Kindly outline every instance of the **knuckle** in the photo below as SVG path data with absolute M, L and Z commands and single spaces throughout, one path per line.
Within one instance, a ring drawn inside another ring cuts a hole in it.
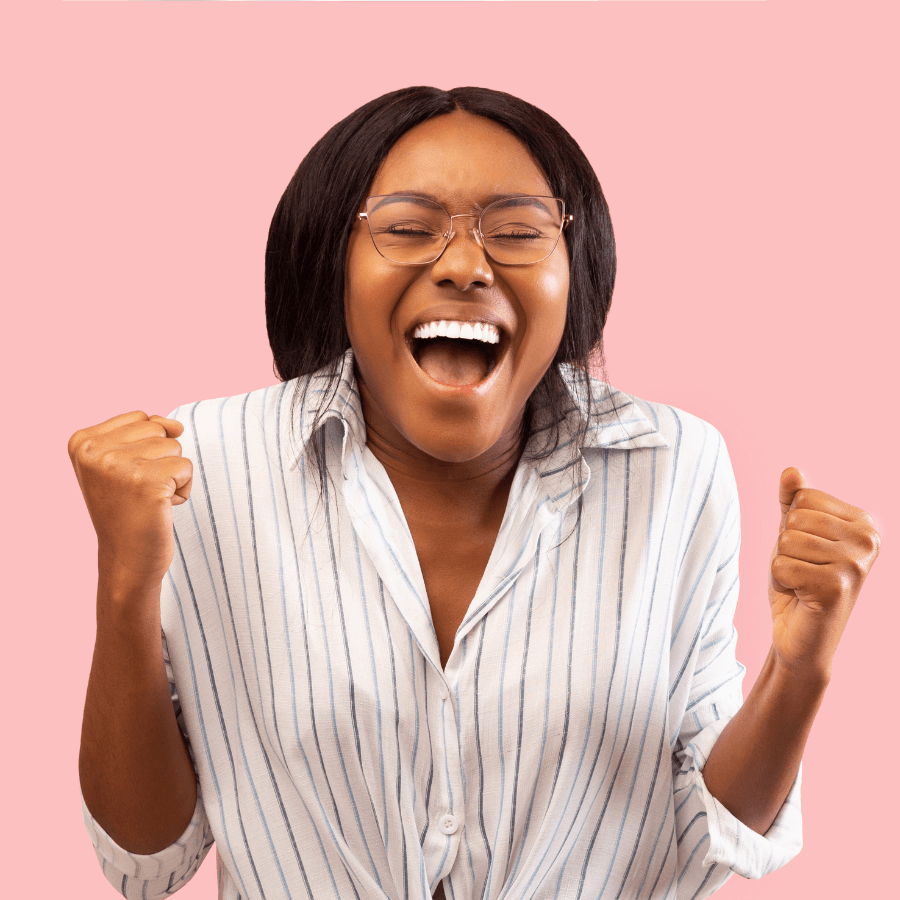
M 880 549 L 881 542 L 881 538 L 873 523 L 862 520 L 858 525 L 855 536 L 855 541 L 862 550 L 868 555 L 877 555 Z
M 77 451 L 82 441 L 82 437 L 84 433 L 84 429 L 79 429 L 70 436 L 67 445 L 67 451 L 70 458 L 74 460 Z
M 83 459 L 88 459 L 93 454 L 97 447 L 97 441 L 93 435 L 86 434 L 81 440 L 77 448 L 77 451 Z
M 790 511 L 786 514 L 785 521 L 785 530 L 799 530 L 801 514 L 795 509 Z
M 858 577 L 855 565 L 843 570 L 840 575 L 835 581 L 834 588 L 834 594 L 836 598 L 851 592 L 855 588 L 858 583 Z
M 127 475 L 128 482 L 133 486 L 137 488 L 141 488 L 145 482 L 146 474 L 143 466 L 137 460 L 128 470 Z
M 868 513 L 864 513 L 863 519 L 866 544 L 870 552 L 874 552 L 876 556 L 880 551 L 882 543 L 882 538 L 877 528 L 873 517 Z
M 111 476 L 116 470 L 118 466 L 118 460 L 116 451 L 108 450 L 97 455 L 95 462 L 95 466 L 103 475 Z
M 874 554 L 876 557 L 880 551 L 881 543 L 880 533 L 873 527 L 866 530 L 865 537 L 866 548 L 869 554 Z

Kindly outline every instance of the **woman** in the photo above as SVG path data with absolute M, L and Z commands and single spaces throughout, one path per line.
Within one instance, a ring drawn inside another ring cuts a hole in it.
M 708 896 L 732 874 L 759 877 L 788 861 L 800 848 L 799 763 L 842 629 L 880 545 L 867 514 L 807 485 L 796 468 L 781 477 L 782 528 L 771 561 L 772 647 L 757 684 L 741 707 L 742 666 L 734 660 L 739 524 L 734 478 L 720 434 L 695 416 L 610 389 L 586 374 L 590 354 L 599 349 L 615 276 L 614 238 L 600 184 L 576 143 L 550 116 L 514 97 L 489 90 L 413 88 L 382 96 L 341 121 L 307 154 L 271 222 L 266 265 L 267 322 L 281 387 L 180 407 L 168 418 L 131 412 L 73 434 L 68 448 L 99 538 L 98 637 L 85 708 L 80 768 L 85 820 L 107 878 L 127 897 L 166 897 L 191 877 L 215 839 L 221 897 L 535 898 Z

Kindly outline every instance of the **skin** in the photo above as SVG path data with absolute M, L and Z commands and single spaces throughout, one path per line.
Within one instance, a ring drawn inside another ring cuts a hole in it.
M 459 111 L 430 120 L 405 134 L 390 151 L 370 187 L 369 196 L 409 191 L 436 199 L 453 215 L 473 213 L 473 219 L 452 220 L 456 234 L 438 260 L 426 266 L 402 266 L 381 257 L 363 220 L 351 232 L 347 256 L 346 323 L 355 355 L 369 447 L 389 473 L 410 528 L 424 577 L 443 665 L 452 651 L 455 634 L 482 577 L 500 527 L 514 471 L 522 450 L 519 434 L 525 404 L 555 356 L 565 326 L 570 265 L 563 235 L 547 260 L 526 266 L 502 266 L 489 259 L 473 234 L 479 210 L 501 195 L 554 195 L 542 171 L 519 140 L 494 122 Z M 485 320 L 498 324 L 504 332 L 502 358 L 483 386 L 452 387 L 435 382 L 416 365 L 406 339 L 415 324 L 436 319 Z
M 345 317 L 356 357 L 369 447 L 387 469 L 411 528 L 428 594 L 443 665 L 451 655 L 456 630 L 479 583 L 495 540 L 518 458 L 517 427 L 525 401 L 552 359 L 564 325 L 568 262 L 563 241 L 544 265 L 505 268 L 492 263 L 471 237 L 451 243 L 439 261 L 423 267 L 400 267 L 379 256 L 363 223 L 358 222 L 350 239 Z M 782 473 L 778 490 L 782 519 L 770 566 L 769 600 L 773 618 L 773 642 L 761 674 L 742 708 L 723 731 L 703 770 L 710 793 L 751 829 L 764 834 L 772 824 L 795 779 L 811 726 L 830 680 L 833 657 L 848 618 L 881 544 L 869 514 L 811 487 L 793 466 Z M 371 196 L 407 190 L 433 196 L 452 213 L 475 212 L 494 192 L 551 193 L 523 145 L 494 123 L 458 112 L 432 120 L 408 132 L 388 155 L 369 191 Z M 432 318 L 468 318 L 467 309 L 500 311 L 512 337 L 506 366 L 490 390 L 480 393 L 430 385 L 408 353 L 405 336 L 411 325 Z
M 755 831 L 764 834 L 772 824 L 796 776 L 811 726 L 830 682 L 836 649 L 867 575 L 879 553 L 882 541 L 870 514 L 820 490 L 811 489 L 799 468 L 785 468 L 779 481 L 780 528 L 771 556 L 768 593 L 773 622 L 773 641 L 761 673 L 741 709 L 721 733 L 702 772 L 708 789 L 730 812 Z
M 346 322 L 355 354 L 369 446 L 392 480 L 413 535 L 427 590 L 443 665 L 453 650 L 454 634 L 483 574 L 503 516 L 514 471 L 522 450 L 518 434 L 525 402 L 555 356 L 565 321 L 569 265 L 564 237 L 547 261 L 516 268 L 492 264 L 465 225 L 475 220 L 453 220 L 458 234 L 438 261 L 423 267 L 396 266 L 378 255 L 363 221 L 353 228 L 347 258 Z M 136 853 L 153 853 L 170 845 L 186 828 L 196 799 L 195 774 L 174 715 L 160 649 L 160 584 L 173 558 L 172 507 L 189 499 L 193 464 L 181 454 L 181 423 L 135 411 L 78 431 L 69 439 L 69 455 L 98 537 L 97 635 L 84 712 L 79 770 L 83 794 L 91 813 L 121 847 Z M 769 600 L 773 619 L 773 642 L 762 671 L 742 708 L 723 730 L 702 772 L 709 792 L 746 825 L 762 834 L 769 828 L 794 781 L 810 729 L 830 679 L 838 643 L 882 542 L 868 513 L 810 486 L 799 469 L 783 471 L 778 488 L 781 521 L 770 564 Z M 552 195 L 544 176 L 523 145 L 493 122 L 454 112 L 411 130 L 390 152 L 371 186 L 370 195 L 409 190 L 434 195 L 452 214 L 475 212 L 500 193 Z M 503 326 L 506 352 L 493 377 L 477 387 L 453 388 L 430 382 L 409 356 L 405 335 L 415 323 L 436 318 L 472 320 L 483 316 Z
M 153 853 L 171 845 L 185 831 L 196 802 L 196 775 L 176 720 L 160 646 L 160 587 L 174 555 L 172 509 L 190 496 L 193 468 L 176 438 L 184 432 L 180 422 L 133 411 L 78 431 L 69 438 L 68 453 L 98 538 L 97 630 L 83 717 L 78 773 L 84 799 L 94 818 L 121 847 L 136 853 Z

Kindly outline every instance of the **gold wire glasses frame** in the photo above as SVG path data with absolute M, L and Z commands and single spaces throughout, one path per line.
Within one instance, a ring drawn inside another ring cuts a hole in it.
M 566 214 L 564 201 L 559 198 L 535 196 L 517 196 L 504 198 L 488 205 L 481 213 L 450 215 L 442 205 L 430 199 L 412 195 L 373 195 L 366 200 L 366 212 L 357 214 L 357 220 L 366 220 L 375 248 L 385 259 L 403 265 L 426 265 L 437 260 L 457 233 L 453 228 L 453 218 L 479 218 L 477 227 L 471 228 L 479 245 L 494 262 L 504 265 L 525 265 L 539 262 L 549 257 L 555 249 L 562 232 L 575 218 Z

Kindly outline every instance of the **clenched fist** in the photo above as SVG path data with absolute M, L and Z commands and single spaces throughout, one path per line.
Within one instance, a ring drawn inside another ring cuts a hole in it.
M 830 678 L 832 660 L 842 633 L 868 573 L 880 551 L 881 539 L 869 514 L 822 491 L 810 488 L 801 472 L 794 467 L 783 470 L 780 481 L 781 525 L 770 563 L 769 596 L 773 618 L 773 643 L 781 662 L 792 672 L 800 676 L 824 679 Z
M 148 586 L 161 582 L 172 561 L 174 550 L 172 507 L 188 500 L 192 481 L 192 462 L 182 456 L 182 447 L 176 438 L 183 433 L 183 425 L 175 420 L 136 411 L 116 416 L 99 424 L 78 431 L 69 438 L 68 452 L 97 535 L 100 565 L 121 580 Z

